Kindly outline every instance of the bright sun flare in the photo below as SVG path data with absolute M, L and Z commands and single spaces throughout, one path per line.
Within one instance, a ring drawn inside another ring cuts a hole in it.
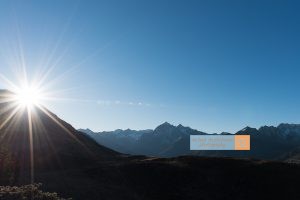
M 16 99 L 20 105 L 28 107 L 31 107 L 35 105 L 38 105 L 41 97 L 41 95 L 38 90 L 33 88 L 28 87 L 26 88 L 20 89 L 20 90 L 16 92 Z

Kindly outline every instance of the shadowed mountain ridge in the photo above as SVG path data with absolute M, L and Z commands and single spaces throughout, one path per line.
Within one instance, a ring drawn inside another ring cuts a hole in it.
M 296 124 L 280 124 L 276 127 L 272 126 L 263 126 L 258 129 L 249 127 L 246 127 L 236 133 L 238 135 L 251 135 L 251 151 L 191 151 L 189 147 L 190 143 L 190 135 L 211 135 L 182 125 L 175 126 L 165 122 L 153 130 L 146 133 L 142 131 L 132 131 L 132 134 L 140 133 L 136 140 L 131 139 L 129 132 L 127 137 L 118 137 L 122 131 L 103 132 L 95 133 L 81 129 L 82 132 L 86 132 L 100 144 L 124 153 L 136 155 L 143 155 L 165 157 L 170 157 L 186 155 L 211 156 L 218 157 L 241 157 L 274 160 L 287 160 L 286 155 L 300 147 L 300 125 Z M 230 133 L 222 132 L 221 135 L 230 135 Z

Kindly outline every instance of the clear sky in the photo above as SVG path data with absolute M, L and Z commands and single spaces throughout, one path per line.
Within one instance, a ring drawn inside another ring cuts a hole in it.
M 139 129 L 154 128 L 161 123 L 167 121 L 176 125 L 180 123 L 206 132 L 236 131 L 246 126 L 258 127 L 262 125 L 277 125 L 282 122 L 300 123 L 300 5 L 297 1 L 253 0 L 219 1 L 211 0 L 203 1 L 127 0 L 91 1 L 87 0 L 77 1 L 66 0 L 32 1 L 10 1 L 0 0 L 0 74 L 16 82 L 22 67 L 26 67 L 29 80 L 47 75 L 45 83 L 53 98 L 45 102 L 46 107 L 77 128 L 89 128 L 96 131 L 123 128 Z M 8 87 L 1 81 L 0 87 Z

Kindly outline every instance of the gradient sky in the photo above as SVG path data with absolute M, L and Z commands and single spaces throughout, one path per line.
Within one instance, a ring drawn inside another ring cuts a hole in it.
M 300 119 L 300 5 L 297 1 L 256 1 L 252 0 L 220 1 L 171 1 L 157 0 L 81 1 L 10 1 L 0 0 L 0 73 L 16 83 L 22 64 L 26 64 L 29 79 L 42 77 L 50 66 L 54 66 L 47 79 L 46 83 L 54 83 L 47 87 L 57 99 L 45 103 L 53 112 L 77 128 L 89 128 L 96 131 L 122 128 L 141 129 L 154 128 L 161 123 L 167 121 L 176 125 L 180 123 L 209 133 L 225 131 L 235 132 L 246 126 L 257 127 L 264 125 L 277 125 L 282 122 L 299 123 Z M 7 87 L 4 83 L 0 81 L 0 87 Z

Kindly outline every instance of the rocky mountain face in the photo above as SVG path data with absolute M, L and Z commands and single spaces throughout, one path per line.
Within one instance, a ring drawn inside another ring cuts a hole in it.
M 131 154 L 135 151 L 134 146 L 137 141 L 140 140 L 141 136 L 145 134 L 151 133 L 154 131 L 150 130 L 145 130 L 137 131 L 128 129 L 126 130 L 117 129 L 117 130 L 109 132 L 105 132 L 95 133 L 88 129 L 79 129 L 79 131 L 85 133 L 94 139 L 100 144 L 119 152 L 121 152 L 127 154 Z
M 95 133 L 88 129 L 78 129 L 82 132 L 87 134 L 93 138 L 100 144 L 108 147 L 122 153 L 126 154 L 141 155 L 158 156 L 175 155 L 173 152 L 169 152 L 173 146 L 179 147 L 179 145 L 174 145 L 183 140 L 189 142 L 189 135 L 195 135 L 206 134 L 204 133 L 181 125 L 175 126 L 165 122 L 153 130 L 144 130 L 136 131 L 128 129 L 126 130 L 119 130 L 108 132 L 101 132 Z M 180 155 L 181 147 L 175 150 L 178 151 L 178 155 Z M 184 149 L 189 146 L 184 145 Z
M 236 133 L 237 135 L 250 134 L 251 136 L 251 151 L 191 151 L 189 147 L 190 139 L 190 135 L 205 135 L 206 133 L 180 125 L 174 126 L 166 122 L 156 128 L 152 131 L 144 132 L 138 130 L 139 136 L 134 139 L 123 134 L 121 139 L 119 133 L 123 132 L 121 131 L 93 133 L 82 130 L 82 131 L 87 133 L 99 143 L 120 152 L 128 154 L 139 155 L 143 155 L 165 157 L 171 157 L 185 155 L 190 155 L 224 157 L 242 157 L 273 160 L 289 159 L 285 156 L 293 153 L 292 152 L 300 146 L 300 125 L 294 124 L 281 124 L 277 127 L 269 126 L 264 126 L 258 129 L 247 127 Z M 230 133 L 223 132 L 222 135 L 230 135 Z M 136 131 L 130 131 L 128 132 L 136 133 Z

